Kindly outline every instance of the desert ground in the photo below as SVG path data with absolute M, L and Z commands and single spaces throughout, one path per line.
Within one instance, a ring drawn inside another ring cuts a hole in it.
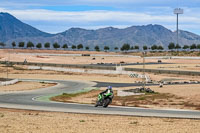
M 4 92 L 19 91 L 25 91 L 38 89 L 43 88 L 49 87 L 55 85 L 55 84 L 46 83 L 34 82 L 28 82 L 20 81 L 13 85 L 1 86 L 0 88 L 0 92 Z
M 22 110 L 4 109 L 0 109 L 0 132 L 3 133 L 14 133 L 12 132 L 19 133 L 25 132 L 42 133 L 94 133 L 92 132 L 99 133 L 106 133 L 104 132 L 113 133 L 122 133 L 145 132 L 151 133 L 155 132 L 160 133 L 166 132 L 180 133 L 196 133 L 200 131 L 200 124 L 199 120 L 185 119 L 176 119 L 162 118 L 140 117 L 120 116 L 108 115 L 104 115 L 82 114 L 60 113 L 54 112 L 50 112 L 28 111 Z
M 123 64 L 130 63 L 142 63 L 143 61 L 141 57 L 140 59 L 141 54 L 135 53 L 134 57 L 130 57 L 130 55 L 128 54 L 121 56 L 115 56 L 118 55 L 123 55 L 121 53 L 117 53 L 111 52 L 112 53 L 104 52 L 99 52 L 89 51 L 91 52 L 83 51 L 71 51 L 41 50 L 19 50 L 11 49 L 9 50 L 0 50 L 0 61 L 5 61 L 7 60 L 12 61 L 23 62 L 26 58 L 26 61 L 31 62 L 53 63 L 62 64 L 91 64 L 106 63 L 110 63 L 118 65 L 123 62 Z M 173 59 L 167 58 L 165 59 L 161 59 L 162 62 L 167 64 L 146 65 L 146 69 L 159 69 L 176 70 L 195 71 L 199 71 L 200 69 L 200 60 L 196 59 L 197 60 L 191 59 Z M 159 59 L 149 58 L 148 58 L 144 60 L 147 63 L 157 63 Z M 141 68 L 144 66 L 142 65 L 129 65 L 124 67 L 133 68 Z M 73 54 L 84 54 L 99 55 L 97 56 L 77 56 Z M 61 56 L 49 55 L 48 54 L 62 54 Z M 40 52 L 42 52 L 46 53 L 46 55 L 39 55 L 43 53 Z M 103 56 L 104 54 L 110 56 Z
M 51 112 L 32 111 L 22 110 L 4 109 L 0 108 L 0 132 L 5 133 L 10 132 L 90 132 L 156 132 L 200 132 L 199 120 L 185 119 L 152 118 L 146 117 L 140 117 L 118 116 L 82 114 L 75 114 Z M 152 108 L 167 108 L 184 109 L 199 110 L 200 104 L 200 84 L 194 85 L 176 85 L 164 86 L 161 88 L 158 86 L 152 86 L 151 89 L 166 96 L 167 100 L 159 97 L 149 96 L 150 99 L 136 101 L 131 103 L 126 101 L 120 97 L 116 97 L 116 102 L 112 102 L 116 105 L 129 106 L 136 106 Z M 8 73 L 8 78 L 31 79 L 48 79 L 90 81 L 122 83 L 133 83 L 142 79 L 131 78 L 127 75 L 92 74 L 75 73 L 38 70 L 27 70 L 27 66 L 22 66 L 16 65 L 8 68 L 4 65 L 0 65 L 0 78 L 6 78 Z M 99 56 L 92 60 L 95 57 L 69 56 L 39 56 L 24 54 L 33 51 L 31 50 L 0 50 L 0 60 L 3 61 L 7 60 L 14 61 L 24 61 L 24 59 L 30 62 L 58 63 L 79 64 L 111 63 L 115 64 L 122 62 L 131 63 L 142 62 L 142 59 L 138 57 L 113 57 L 111 56 L 107 57 Z M 199 71 L 198 65 L 200 65 L 200 60 L 178 59 L 162 60 L 162 62 L 173 64 L 161 65 L 149 65 L 145 68 L 151 67 L 157 69 L 159 66 L 163 69 L 194 70 Z M 0 86 L 0 91 L 20 91 L 25 89 L 29 90 L 47 87 L 53 84 L 49 84 L 30 82 L 21 82 L 14 85 L 6 86 Z M 158 74 L 148 73 L 152 80 L 159 81 L 163 80 L 188 81 L 200 81 L 199 76 L 172 75 L 170 74 Z M 71 98 L 64 99 L 69 102 L 73 102 L 94 103 L 97 95 L 100 91 L 106 89 L 102 87 L 100 90 L 90 92 L 86 94 Z M 47 49 L 46 53 L 77 54 L 83 53 L 83 51 L 58 52 L 53 51 L 49 52 Z M 113 88 L 115 92 L 118 90 L 132 89 L 134 87 L 123 87 L 119 88 Z M 115 55 L 116 53 L 93 52 L 89 54 L 106 54 Z M 157 59 L 147 59 L 146 62 L 157 62 Z M 41 53 L 41 49 L 33 52 L 37 53 Z M 125 66 L 128 67 L 143 67 L 141 66 Z M 188 67 L 177 67 L 182 65 Z M 136 99 L 127 99 L 131 101 Z M 151 98 L 155 98 L 155 100 L 151 100 Z

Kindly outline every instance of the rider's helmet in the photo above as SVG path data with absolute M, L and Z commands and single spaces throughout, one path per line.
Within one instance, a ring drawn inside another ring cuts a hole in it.
M 108 86 L 107 89 L 112 90 L 112 86 Z

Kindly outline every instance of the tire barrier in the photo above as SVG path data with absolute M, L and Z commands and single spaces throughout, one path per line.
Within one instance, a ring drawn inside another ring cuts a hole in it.
M 131 73 L 129 76 L 129 77 L 134 78 L 138 78 L 138 76 L 140 75 Z
M 155 73 L 164 74 L 172 74 L 185 75 L 200 76 L 200 72 L 194 71 L 185 71 L 171 70 L 164 70 L 150 69 L 145 69 L 145 72 Z M 143 69 L 139 68 L 124 68 L 125 71 L 130 71 L 143 72 Z

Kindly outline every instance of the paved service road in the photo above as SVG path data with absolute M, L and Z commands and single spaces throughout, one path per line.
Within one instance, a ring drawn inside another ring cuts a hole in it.
M 109 106 L 108 108 L 104 108 L 100 107 L 95 108 L 94 105 L 80 104 L 65 103 L 57 102 L 46 101 L 42 101 L 34 100 L 41 96 L 46 96 L 58 94 L 62 94 L 63 92 L 68 93 L 77 91 L 88 87 L 93 86 L 96 84 L 73 81 L 69 81 L 51 80 L 47 80 L 46 81 L 51 82 L 55 82 L 59 83 L 56 86 L 42 89 L 28 91 L 18 92 L 1 92 L 0 95 L 0 107 L 10 108 L 21 109 L 35 110 L 46 111 L 70 112 L 77 113 L 82 113 L 103 114 L 111 114 L 120 115 L 141 116 L 148 116 L 161 117 L 182 118 L 189 118 L 200 119 L 200 111 L 172 110 L 161 110 L 149 109 L 141 108 L 129 107 L 125 107 Z

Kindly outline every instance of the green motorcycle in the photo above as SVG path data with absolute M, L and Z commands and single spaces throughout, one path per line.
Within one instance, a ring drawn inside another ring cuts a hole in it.
M 103 94 L 100 93 L 98 96 L 97 103 L 96 101 L 95 107 L 102 106 L 105 108 L 111 103 L 114 96 L 113 93 L 109 93 Z

